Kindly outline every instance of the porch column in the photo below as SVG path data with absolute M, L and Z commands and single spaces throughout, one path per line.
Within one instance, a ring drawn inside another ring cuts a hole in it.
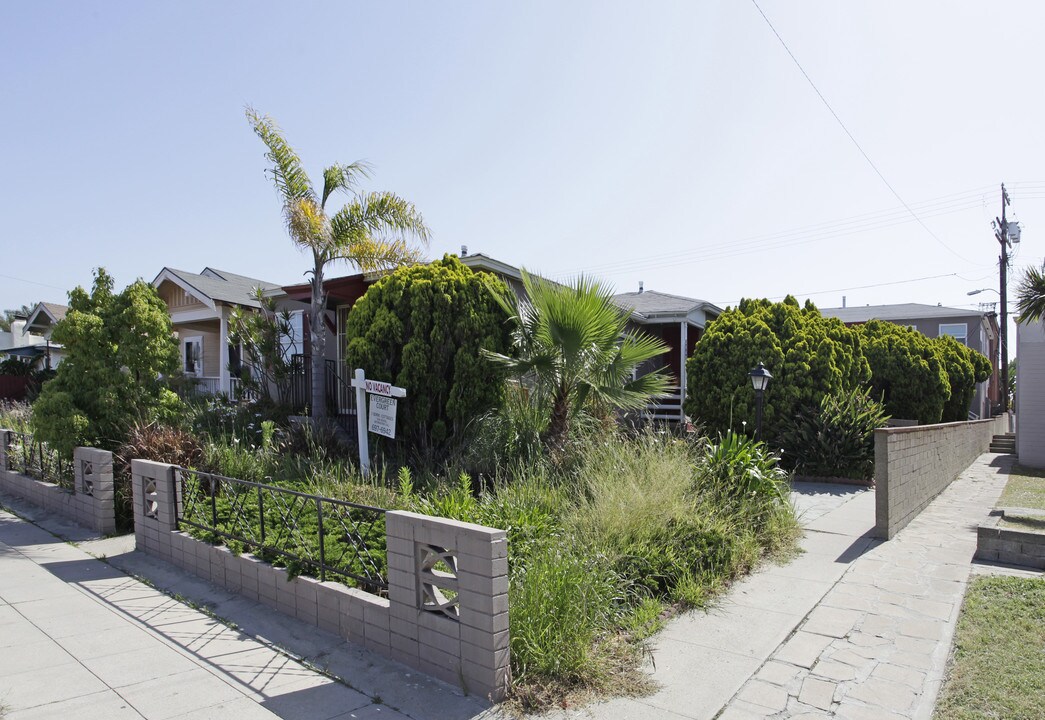
M 229 310 L 227 306 L 221 305 L 219 308 L 220 325 L 219 332 L 219 391 L 231 395 L 232 390 L 230 384 L 228 338 L 228 314 Z
M 688 334 L 688 324 L 685 320 L 680 323 L 680 371 L 679 375 L 680 387 L 680 421 L 684 421 L 685 415 L 684 404 L 686 397 L 687 375 L 686 362 L 687 358 Z

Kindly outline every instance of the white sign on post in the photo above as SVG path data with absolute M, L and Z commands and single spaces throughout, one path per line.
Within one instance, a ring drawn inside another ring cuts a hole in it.
M 397 402 L 395 398 L 406 397 L 406 390 L 384 382 L 366 379 L 364 370 L 356 368 L 351 384 L 356 390 L 356 402 L 357 430 L 359 443 L 360 469 L 364 476 L 369 475 L 370 465 L 368 439 L 368 431 L 394 439 L 396 418 Z M 370 403 L 370 419 L 368 424 L 366 395 L 371 394 Z
M 395 398 L 382 395 L 370 395 L 368 426 L 370 432 L 394 439 L 396 422 L 397 402 Z

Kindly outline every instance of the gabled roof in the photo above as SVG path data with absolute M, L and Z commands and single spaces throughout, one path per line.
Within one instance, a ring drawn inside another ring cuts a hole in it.
M 167 280 L 173 282 L 205 304 L 212 307 L 217 303 L 231 303 L 259 309 L 260 304 L 254 296 L 254 288 L 260 287 L 264 291 L 280 288 L 278 284 L 208 267 L 198 274 L 166 267 L 153 280 L 153 286 L 158 288 L 163 281 Z
M 59 321 L 65 318 L 68 311 L 68 306 L 53 303 L 41 302 L 36 305 L 22 330 L 23 335 L 33 331 L 41 332 L 51 327 Z
M 977 310 L 945 307 L 941 306 L 915 303 L 895 304 L 857 307 L 831 308 L 819 308 L 822 316 L 838 318 L 846 323 L 861 322 L 866 322 L 872 319 L 892 321 L 949 318 L 982 316 L 986 314 Z
M 617 305 L 632 312 L 641 319 L 649 319 L 660 317 L 685 316 L 696 310 L 703 310 L 717 316 L 723 311 L 711 303 L 703 300 L 649 290 L 644 291 L 616 294 L 613 299 Z

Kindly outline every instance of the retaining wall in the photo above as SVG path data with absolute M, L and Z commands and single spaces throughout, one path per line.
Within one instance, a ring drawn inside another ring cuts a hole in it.
M 388 597 L 381 597 L 337 583 L 304 577 L 290 578 L 285 570 L 276 568 L 248 554 L 235 555 L 225 547 L 207 544 L 177 529 L 182 484 L 175 466 L 133 459 L 131 466 L 137 549 L 166 560 L 213 583 L 455 685 L 472 694 L 498 701 L 505 697 L 509 675 L 507 541 L 505 531 L 412 513 L 393 511 L 386 512 Z
M 0 430 L 0 489 L 15 495 L 36 505 L 64 516 L 101 534 L 111 534 L 115 532 L 115 505 L 112 464 L 112 453 L 92 448 L 76 448 L 73 453 L 74 481 L 72 490 L 8 470 L 7 453 L 11 438 L 11 430 Z
M 1041 519 L 1040 510 L 1027 510 L 1020 508 L 1007 508 L 996 511 L 983 523 L 978 526 L 976 559 L 987 561 L 1029 567 L 1045 571 L 1045 534 L 1022 530 L 1018 527 L 1004 526 L 999 523 L 1007 514 L 1028 516 Z
M 876 534 L 878 538 L 890 539 L 913 519 L 941 492 L 982 453 L 987 452 L 993 435 L 1006 432 L 1009 417 L 1001 416 L 994 419 L 910 427 L 884 428 L 875 431 Z

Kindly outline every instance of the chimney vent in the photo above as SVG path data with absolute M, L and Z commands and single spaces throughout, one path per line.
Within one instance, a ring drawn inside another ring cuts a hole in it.
M 842 296 L 842 308 L 846 308 L 846 296 Z
M 640 281 L 639 284 L 639 289 L 638 291 L 640 294 L 644 292 L 644 285 L 643 281 Z
M 461 257 L 464 257 L 468 255 L 468 249 L 467 245 L 462 245 L 461 248 Z

